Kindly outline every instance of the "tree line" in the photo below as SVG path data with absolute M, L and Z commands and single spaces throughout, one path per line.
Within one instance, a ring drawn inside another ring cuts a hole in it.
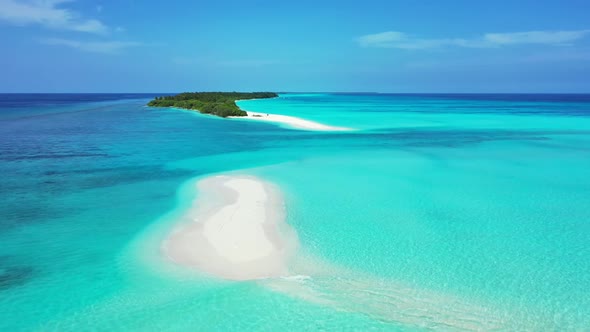
M 239 108 L 235 103 L 236 100 L 272 98 L 278 97 L 278 94 L 270 92 L 254 92 L 250 93 L 238 92 L 186 92 L 171 96 L 161 96 L 157 97 L 148 103 L 148 106 L 159 107 L 175 107 L 184 109 L 195 110 L 205 114 L 210 114 L 222 117 L 235 116 L 245 116 L 248 114 Z

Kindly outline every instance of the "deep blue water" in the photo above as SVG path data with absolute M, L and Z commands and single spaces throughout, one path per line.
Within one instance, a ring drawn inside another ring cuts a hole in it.
M 120 93 L 80 93 L 72 94 L 68 93 L 58 94 L 29 93 L 9 94 L 0 94 L 0 107 L 4 108 L 19 107 L 32 107 L 53 106 L 66 105 L 91 102 L 112 101 L 130 99 L 141 99 L 152 98 L 156 96 L 165 95 L 161 93 L 143 93 L 139 94 L 135 93 L 128 93 L 124 94 Z

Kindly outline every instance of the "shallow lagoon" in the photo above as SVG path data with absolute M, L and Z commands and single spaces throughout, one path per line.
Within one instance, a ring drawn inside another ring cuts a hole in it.
M 590 287 L 590 211 L 590 178 L 590 98 L 582 96 L 476 96 L 287 94 L 275 99 L 238 102 L 246 110 L 302 117 L 322 123 L 359 129 L 353 132 L 323 133 L 299 131 L 264 123 L 220 119 L 185 111 L 144 107 L 150 96 L 64 97 L 57 102 L 42 100 L 18 103 L 3 94 L 0 115 L 0 170 L 3 174 L 0 231 L 0 330 L 75 330 L 91 325 L 100 330 L 184 330 L 196 327 L 220 330 L 282 329 L 293 330 L 346 329 L 408 330 L 456 328 L 581 329 L 590 325 L 590 303 L 583 291 Z M 301 246 L 297 262 L 300 271 L 310 271 L 309 277 L 253 282 L 224 282 L 172 265 L 160 255 L 159 243 L 195 194 L 189 184 L 196 179 L 227 172 L 256 175 L 280 186 L 286 197 L 288 223 L 297 230 Z

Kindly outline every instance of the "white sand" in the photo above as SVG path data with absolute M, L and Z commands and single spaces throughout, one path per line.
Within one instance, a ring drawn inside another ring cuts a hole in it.
M 272 122 L 277 123 L 284 124 L 290 127 L 303 130 L 318 131 L 345 131 L 352 130 L 351 128 L 331 126 L 308 120 L 303 119 L 297 117 L 273 114 L 261 113 L 247 111 L 247 117 L 233 117 L 238 118 L 261 121 Z
M 164 253 L 176 263 L 196 268 L 206 273 L 226 279 L 239 280 L 257 279 L 284 276 L 288 275 L 287 261 L 297 247 L 297 239 L 295 233 L 285 222 L 284 203 L 279 191 L 271 185 L 254 177 L 238 176 L 214 176 L 198 182 L 199 198 L 187 215 L 190 221 L 177 227 L 163 244 Z

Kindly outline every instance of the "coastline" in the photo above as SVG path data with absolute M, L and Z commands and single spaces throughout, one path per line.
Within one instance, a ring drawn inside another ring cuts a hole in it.
M 301 118 L 292 116 L 280 115 L 275 114 L 246 111 L 248 116 L 242 117 L 230 117 L 228 118 L 243 119 L 275 123 L 283 125 L 293 129 L 313 131 L 349 131 L 353 130 L 352 128 L 332 126 Z
M 297 248 L 297 237 L 294 231 L 285 223 L 284 202 L 279 190 L 272 185 L 252 176 L 211 176 L 196 183 L 200 195 L 186 214 L 186 218 L 189 222 L 176 226 L 162 244 L 162 252 L 173 262 L 223 279 L 236 280 L 250 280 L 288 276 L 287 262 Z
M 275 123 L 284 127 L 292 129 L 310 131 L 350 131 L 354 130 L 353 128 L 334 126 L 324 124 L 314 121 L 292 116 L 283 115 L 259 112 L 248 111 L 241 108 L 238 104 L 239 101 L 253 100 L 270 99 L 279 98 L 278 97 L 266 98 L 259 98 L 237 99 L 233 100 L 233 104 L 241 114 L 240 115 L 224 114 L 215 113 L 213 109 L 209 111 L 204 111 L 204 109 L 191 107 L 187 107 L 179 105 L 152 105 L 152 103 L 165 102 L 170 101 L 167 99 L 156 99 L 151 101 L 147 106 L 156 107 L 162 107 L 195 112 L 204 115 L 210 115 L 222 118 L 238 119 L 242 119 L 259 121 Z M 193 102 L 200 102 L 199 99 Z M 246 116 L 242 114 L 246 112 Z M 199 93 L 195 93 L 197 96 Z

